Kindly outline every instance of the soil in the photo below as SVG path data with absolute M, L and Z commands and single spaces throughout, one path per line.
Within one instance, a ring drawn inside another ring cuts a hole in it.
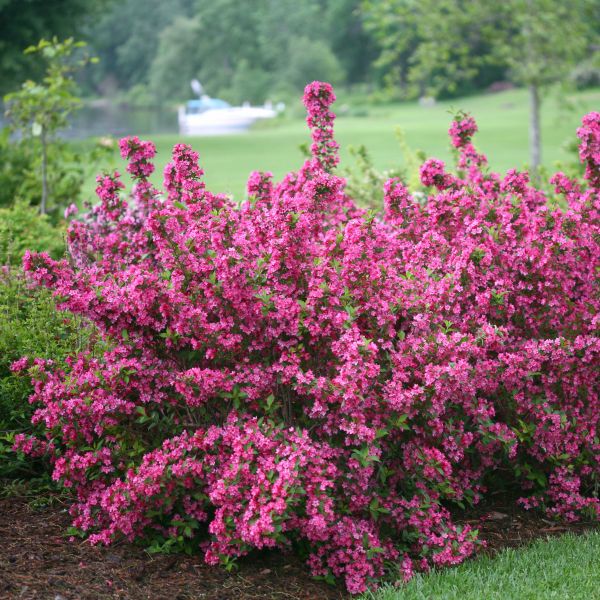
M 150 555 L 137 546 L 123 544 L 105 548 L 93 547 L 82 541 L 69 542 L 65 532 L 70 522 L 64 505 L 59 505 L 38 509 L 32 508 L 23 498 L 0 498 L 0 599 L 97 600 L 103 599 L 162 600 L 331 600 L 348 598 L 342 587 L 334 587 L 312 579 L 302 562 L 296 557 L 279 552 L 258 553 L 241 561 L 239 570 L 231 575 L 220 568 L 205 565 L 200 556 L 171 555 Z M 514 500 L 500 499 L 471 511 L 462 521 L 478 528 L 487 545 L 483 552 L 495 552 L 505 547 L 522 545 L 536 538 L 560 534 L 568 531 L 579 532 L 598 527 L 598 523 L 561 524 L 546 520 L 542 515 L 526 512 L 516 507 Z

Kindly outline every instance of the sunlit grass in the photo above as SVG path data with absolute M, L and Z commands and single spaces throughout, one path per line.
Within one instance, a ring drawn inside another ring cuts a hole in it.
M 360 600 L 568 600 L 591 600 L 600 598 L 600 531 L 584 535 L 571 534 L 545 541 L 541 540 L 526 548 L 504 550 L 493 558 L 484 557 L 464 563 L 458 567 L 416 576 L 407 584 L 400 587 L 387 586 L 374 593 L 365 594 Z
M 363 108 L 364 116 L 340 116 L 336 123 L 336 136 L 341 145 L 342 166 L 352 164 L 348 151 L 350 146 L 366 145 L 378 168 L 388 168 L 402 164 L 403 160 L 394 131 L 399 125 L 404 131 L 409 145 L 414 149 L 422 149 L 429 155 L 444 159 L 450 158 L 447 132 L 453 108 L 471 112 L 478 122 L 480 130 L 476 138 L 477 146 L 488 155 L 491 167 L 501 171 L 514 167 L 522 168 L 528 160 L 528 97 L 524 89 L 500 93 L 476 96 L 440 103 L 430 109 L 414 103 L 398 104 Z M 152 137 L 158 148 L 156 183 L 161 184 L 163 166 L 168 162 L 172 146 L 180 141 L 189 143 L 199 152 L 207 184 L 212 191 L 230 193 L 239 199 L 243 197 L 248 174 L 254 170 L 270 170 L 277 178 L 300 165 L 303 159 L 298 146 L 310 140 L 304 120 L 299 119 L 286 119 L 267 127 L 261 127 L 246 133 L 227 136 L 199 138 L 174 135 L 157 135 Z M 542 159 L 546 166 L 553 167 L 556 161 L 568 159 L 568 155 L 564 148 L 565 142 L 573 139 L 583 113 L 600 108 L 600 90 L 592 90 L 572 96 L 575 106 L 569 110 L 553 96 L 545 100 L 542 111 L 543 147 Z M 93 193 L 93 180 L 90 176 L 85 191 L 86 197 Z M 345 105 L 343 93 L 333 107 L 338 110 Z M 114 166 L 119 165 L 116 154 Z

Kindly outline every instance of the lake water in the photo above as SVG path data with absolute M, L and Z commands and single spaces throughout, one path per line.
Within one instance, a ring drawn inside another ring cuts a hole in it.
M 74 114 L 71 119 L 71 124 L 69 128 L 61 132 L 61 136 L 70 139 L 81 139 L 89 137 L 113 136 L 118 138 L 129 135 L 144 136 L 163 133 L 178 133 L 177 111 L 173 108 L 136 108 L 114 105 L 101 106 L 86 106 Z M 5 119 L 0 116 L 0 128 L 6 124 Z

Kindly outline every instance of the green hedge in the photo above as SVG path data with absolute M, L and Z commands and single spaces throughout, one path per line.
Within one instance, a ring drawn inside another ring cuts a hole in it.
M 27 477 L 45 472 L 44 459 L 33 463 L 31 459 L 25 460 L 10 450 L 16 433 L 26 433 L 34 431 L 30 421 L 33 410 L 27 399 L 32 391 L 29 379 L 11 372 L 10 367 L 12 363 L 23 356 L 53 359 L 59 367 L 69 355 L 98 344 L 94 331 L 79 317 L 57 311 L 51 294 L 45 289 L 30 289 L 19 269 L 4 266 L 0 272 L 0 478 Z

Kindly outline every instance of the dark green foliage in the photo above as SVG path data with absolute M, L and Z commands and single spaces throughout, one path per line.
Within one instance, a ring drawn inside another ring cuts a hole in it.
M 30 57 L 22 54 L 24 48 L 37 43 L 41 38 L 53 36 L 71 36 L 77 34 L 84 23 L 106 8 L 111 0 L 0 0 L 0 96 L 14 88 L 25 78 L 39 76 L 42 68 Z
M 45 462 L 42 458 L 38 461 L 25 460 L 10 449 L 16 434 L 33 432 L 31 417 L 33 411 L 27 400 L 31 392 L 31 384 L 28 377 L 10 372 L 10 364 L 22 357 L 52 359 L 59 369 L 66 357 L 96 344 L 93 331 L 81 318 L 57 311 L 51 293 L 44 289 L 30 289 L 19 269 L 2 267 L 0 273 L 0 478 L 27 477 L 43 473 Z
M 24 254 L 26 250 L 46 252 L 55 258 L 59 258 L 65 253 L 64 230 L 62 225 L 53 226 L 47 215 L 40 215 L 37 210 L 21 200 L 9 207 L 0 208 L 0 264 L 4 266 L 9 265 L 20 266 Z
M 39 147 L 40 143 L 38 139 L 23 141 L 10 141 L 8 128 L 0 131 L 0 207 L 7 207 L 18 201 L 22 201 L 39 208 L 42 192 L 42 187 L 40 179 L 41 167 L 41 153 Z M 56 140 L 48 149 L 48 181 L 52 194 L 47 211 L 56 219 L 67 205 L 78 200 L 86 174 L 85 163 L 92 159 L 96 160 L 99 156 L 88 156 L 86 152 L 82 159 L 82 153 L 63 140 Z

